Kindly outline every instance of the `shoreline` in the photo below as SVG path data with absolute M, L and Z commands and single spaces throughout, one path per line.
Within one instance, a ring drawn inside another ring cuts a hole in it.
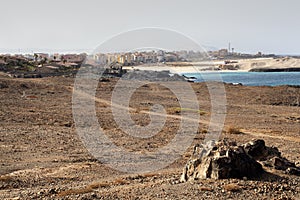
M 130 70 L 136 69 L 141 70 L 160 71 L 164 71 L 168 70 L 172 73 L 182 74 L 183 73 L 194 73 L 217 72 L 248 72 L 252 71 L 265 72 L 274 72 L 272 71 L 280 72 L 289 71 L 289 69 L 293 69 L 292 71 L 300 71 L 300 59 L 292 58 L 286 57 L 288 58 L 268 58 L 246 59 L 240 59 L 232 60 L 227 63 L 223 60 L 203 61 L 199 62 L 195 62 L 183 63 L 179 62 L 162 64 L 148 64 L 133 66 L 127 66 L 122 68 Z M 236 69 L 222 69 L 223 66 L 228 67 L 233 67 Z M 219 69 L 217 70 L 210 70 L 212 69 Z
M 287 69 L 283 69 L 282 72 L 278 72 L 278 68 L 275 72 L 277 72 L 276 75 L 272 74 L 273 71 L 260 71 L 258 72 L 254 71 L 240 70 L 242 69 L 236 70 L 209 70 L 201 71 L 204 67 L 199 67 L 183 66 L 179 67 L 169 66 L 136 66 L 132 67 L 126 67 L 126 69 L 129 69 L 129 74 L 133 70 L 139 70 L 140 72 L 147 71 L 151 74 L 151 72 L 154 72 L 168 74 L 176 74 L 184 77 L 186 81 L 191 82 L 203 82 L 199 77 L 203 76 L 207 77 L 216 76 L 220 78 L 215 80 L 227 83 L 237 84 L 251 86 L 269 86 L 292 85 L 299 86 L 300 84 L 298 80 L 299 74 L 291 75 L 293 73 L 300 73 L 298 70 L 298 72 L 284 71 Z M 264 76 L 265 81 L 259 80 Z M 287 81 L 281 81 L 281 79 L 285 80 Z M 292 73 L 288 74 L 285 73 Z
M 204 70 L 208 68 L 206 67 L 202 67 L 184 66 L 177 67 L 173 66 L 131 66 L 129 67 L 123 67 L 123 69 L 128 70 L 140 70 L 157 71 L 157 72 L 164 71 L 169 71 L 174 74 L 195 73 L 202 73 L 221 72 L 248 72 L 248 70 Z

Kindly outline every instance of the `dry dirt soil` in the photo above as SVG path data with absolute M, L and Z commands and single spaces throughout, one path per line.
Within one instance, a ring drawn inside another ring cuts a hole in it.
M 74 83 L 74 78 L 58 77 L 35 79 L 14 79 L 1 76 L 0 82 L 0 199 L 300 199 L 300 177 L 288 175 L 276 170 L 268 170 L 263 176 L 254 179 L 200 180 L 183 183 L 179 182 L 183 167 L 191 155 L 194 144 L 202 142 L 207 133 L 211 110 L 210 96 L 205 83 L 191 83 L 199 101 L 200 110 L 190 110 L 186 108 L 181 108 L 176 97 L 169 89 L 154 83 L 148 83 L 136 90 L 130 101 L 131 117 L 137 124 L 144 126 L 148 124 L 150 119 L 148 111 L 153 104 L 163 104 L 167 113 L 167 120 L 165 125 L 159 133 L 148 139 L 135 138 L 124 133 L 115 122 L 111 110 L 111 101 L 111 94 L 118 79 L 111 79 L 99 83 L 95 100 L 98 120 L 106 135 L 117 145 L 129 151 L 144 153 L 154 151 L 168 144 L 179 129 L 181 112 L 197 112 L 201 115 L 198 129 L 194 134 L 194 140 L 190 147 L 182 156 L 167 167 L 156 171 L 144 173 L 129 173 L 117 171 L 94 158 L 87 150 L 77 134 L 75 124 L 72 115 L 72 94 Z M 221 138 L 230 138 L 240 143 L 244 143 L 254 138 L 266 140 L 266 145 L 278 147 L 283 156 L 294 162 L 300 162 L 300 109 L 299 105 L 300 93 L 300 88 L 287 86 L 269 87 L 255 87 L 239 86 L 226 84 L 227 107 L 225 125 L 222 132 Z M 233 134 L 228 132 L 229 127 L 238 129 L 243 133 Z

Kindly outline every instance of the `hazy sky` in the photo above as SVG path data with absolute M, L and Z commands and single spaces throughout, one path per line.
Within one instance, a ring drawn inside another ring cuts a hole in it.
M 144 27 L 157 27 L 175 30 L 192 38 L 200 44 L 220 48 L 227 48 L 229 40 L 236 51 L 243 52 L 253 52 L 262 51 L 266 53 L 295 54 L 300 54 L 300 0 L 251 0 L 246 1 L 240 0 L 183 0 L 179 1 L 173 0 L 91 0 L 80 1 L 68 0 L 0 0 L 1 6 L 0 18 L 1 26 L 0 49 L 33 49 L 75 50 L 82 49 L 93 49 L 111 37 L 121 32 Z

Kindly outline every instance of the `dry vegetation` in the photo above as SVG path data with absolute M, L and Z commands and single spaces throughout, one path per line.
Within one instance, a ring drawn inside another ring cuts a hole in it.
M 243 134 L 243 132 L 241 132 L 240 128 L 235 128 L 237 127 L 230 126 L 227 131 L 228 134 Z
M 199 101 L 200 111 L 192 111 L 185 108 L 181 109 L 173 109 L 181 107 L 174 96 L 169 90 L 153 84 L 140 88 L 133 96 L 129 105 L 137 111 L 131 113 L 132 118 L 137 124 L 145 125 L 149 124 L 149 115 L 145 111 L 155 104 L 160 104 L 164 106 L 168 114 L 176 117 L 168 117 L 165 125 L 159 133 L 153 137 L 148 139 L 134 138 L 121 131 L 113 119 L 109 103 L 116 79 L 112 79 L 108 82 L 100 82 L 97 91 L 97 98 L 104 100 L 96 102 L 98 120 L 108 137 L 112 139 L 116 145 L 123 147 L 130 151 L 145 152 L 151 152 L 169 143 L 178 130 L 180 120 L 176 118 L 183 112 L 195 112 L 202 113 L 198 130 L 195 134 L 194 142 L 183 156 L 164 169 L 146 174 L 127 174 L 110 168 L 94 158 L 88 152 L 76 133 L 72 115 L 72 90 L 74 79 L 61 77 L 37 79 L 14 79 L 3 77 L 0 80 L 0 132 L 1 136 L 0 143 L 0 199 L 135 199 L 275 199 L 298 199 L 300 192 L 300 177 L 290 176 L 275 170 L 256 180 L 199 180 L 194 182 L 178 183 L 184 165 L 193 151 L 192 145 L 197 143 L 201 143 L 210 129 L 208 125 L 211 113 L 210 97 L 205 84 L 201 83 L 192 84 Z M 295 105 L 295 101 L 300 95 L 300 88 L 287 86 L 271 87 L 253 87 L 226 85 L 227 107 L 227 112 L 223 137 L 227 137 L 242 143 L 246 142 L 253 138 L 263 138 L 269 146 L 275 145 L 290 160 L 295 162 L 300 160 L 299 139 L 300 107 Z M 33 99 L 24 97 L 24 90 L 26 95 L 38 97 Z
M 241 188 L 238 184 L 232 183 L 231 184 L 225 185 L 224 188 L 226 191 L 233 192 L 237 192 L 241 190 Z

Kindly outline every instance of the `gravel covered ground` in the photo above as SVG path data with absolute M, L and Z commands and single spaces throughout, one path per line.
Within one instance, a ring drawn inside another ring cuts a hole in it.
M 103 164 L 92 156 L 86 149 L 76 132 L 75 126 L 72 115 L 72 95 L 74 79 L 61 77 L 34 79 L 14 79 L 3 76 L 0 80 L 0 165 L 0 199 L 209 199 L 300 199 L 300 177 L 288 175 L 276 170 L 266 172 L 263 176 L 255 179 L 203 180 L 192 181 L 184 183 L 179 182 L 183 167 L 192 153 L 193 145 L 178 159 L 166 168 L 153 172 L 136 174 L 120 172 Z M 300 88 L 287 86 L 269 87 L 253 87 L 239 86 L 226 84 L 227 109 L 224 129 L 221 137 L 235 140 L 241 143 L 247 142 L 253 138 L 260 138 L 266 140 L 266 145 L 278 147 L 284 157 L 299 164 L 300 158 L 300 109 L 299 105 L 300 93 Z M 96 111 L 99 123 L 109 138 L 117 145 L 132 151 L 144 153 L 153 151 L 168 144 L 179 128 L 179 118 L 182 112 L 199 112 L 201 122 L 198 130 L 195 135 L 193 144 L 202 142 L 207 132 L 211 111 L 210 97 L 206 85 L 202 83 L 192 83 L 192 87 L 197 95 L 200 107 L 199 111 L 189 110 L 181 108 L 174 94 L 168 89 L 153 83 L 148 84 L 136 90 L 130 101 L 131 117 L 137 124 L 144 126 L 149 123 L 149 107 L 158 104 L 163 105 L 168 115 L 165 125 L 157 135 L 148 139 L 136 138 L 129 136 L 120 129 L 114 120 L 111 110 L 111 94 L 118 79 L 110 79 L 99 83 L 96 95 Z M 235 134 L 226 131 L 230 128 L 238 129 L 243 133 Z

